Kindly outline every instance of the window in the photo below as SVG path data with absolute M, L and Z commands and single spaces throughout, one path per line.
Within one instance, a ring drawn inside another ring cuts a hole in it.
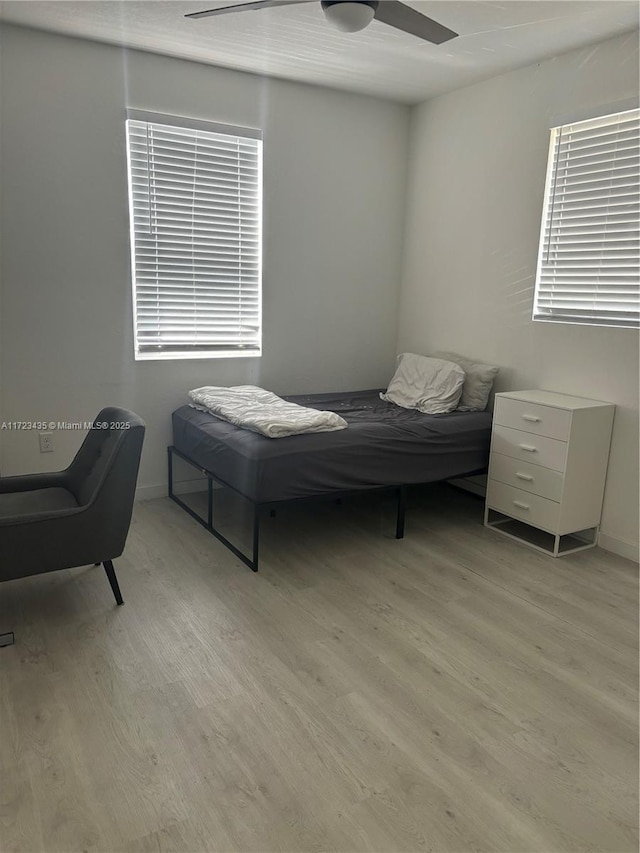
M 262 147 L 261 132 L 130 110 L 126 114 L 136 359 L 163 359 L 261 355 L 261 243 Z
M 640 110 L 632 110 L 552 128 L 534 303 L 533 319 L 567 323 L 637 327 L 639 318 L 639 247 L 639 126 Z

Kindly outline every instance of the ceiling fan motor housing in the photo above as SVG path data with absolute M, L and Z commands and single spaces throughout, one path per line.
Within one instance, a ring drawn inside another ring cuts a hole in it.
M 339 5 L 345 2 L 368 6 L 375 10 L 376 10 L 379 4 L 379 0 L 321 0 L 321 5 L 324 10 L 332 6 Z
M 379 4 L 377 0 L 321 0 L 321 5 L 326 17 L 338 29 L 344 32 L 356 32 L 367 26 L 373 18 Z

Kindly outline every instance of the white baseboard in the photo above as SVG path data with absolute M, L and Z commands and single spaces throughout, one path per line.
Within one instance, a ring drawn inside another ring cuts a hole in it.
M 619 539 L 600 532 L 598 539 L 598 547 L 616 554 L 631 560 L 635 562 L 639 562 L 639 545 Z
M 167 483 L 157 485 L 143 486 L 136 488 L 135 501 L 142 501 L 155 499 L 167 496 Z M 207 481 L 202 479 L 189 480 L 174 482 L 174 492 L 177 494 L 184 494 L 202 491 L 206 491 L 207 487 Z

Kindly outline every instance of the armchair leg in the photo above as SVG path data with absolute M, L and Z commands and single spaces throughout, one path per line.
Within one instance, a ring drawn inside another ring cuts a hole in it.
M 117 605 L 121 605 L 124 603 L 118 583 L 117 577 L 111 559 L 103 563 L 105 571 L 112 589 Z

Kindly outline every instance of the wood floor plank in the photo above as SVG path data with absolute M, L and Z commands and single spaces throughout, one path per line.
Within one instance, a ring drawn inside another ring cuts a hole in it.
M 393 502 L 368 495 L 350 502 L 291 507 L 263 519 L 261 572 L 255 575 L 168 499 L 137 504 L 126 552 L 116 565 L 126 604 L 115 608 L 102 570 L 91 567 L 1 585 L 0 624 L 16 632 L 16 645 L 0 650 L 0 851 L 20 853 L 86 850 L 92 853 L 223 853 L 402 851 L 514 853 L 629 853 L 638 847 L 638 644 L 637 565 L 597 549 L 555 560 L 483 529 L 481 502 L 446 486 L 434 486 L 410 494 L 406 539 L 393 539 Z M 240 538 L 247 533 L 220 496 L 220 519 Z

